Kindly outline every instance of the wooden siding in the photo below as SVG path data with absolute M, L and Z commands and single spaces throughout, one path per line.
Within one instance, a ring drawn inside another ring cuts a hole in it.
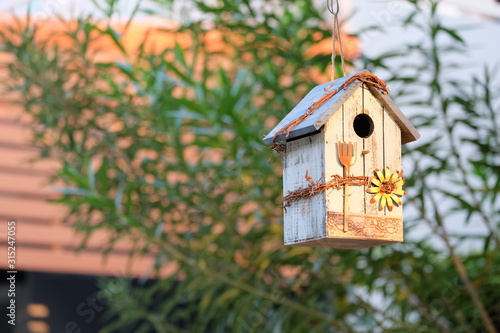
M 305 177 L 307 170 L 310 177 L 315 181 L 320 180 L 323 175 L 325 170 L 324 161 L 324 134 L 322 130 L 320 133 L 300 139 L 295 140 L 287 143 L 286 149 L 286 153 L 283 159 L 284 173 L 283 177 L 284 191 L 285 196 L 289 191 L 293 191 L 301 187 L 307 187 L 309 184 Z M 320 193 L 309 198 L 295 202 L 284 210 L 284 234 L 285 244 L 289 245 L 301 241 L 314 239 L 325 237 L 326 231 L 325 193 Z
M 0 90 L 0 228 L 5 225 L 5 230 L 0 232 L 0 253 L 6 253 L 6 240 L 4 236 L 8 220 L 16 220 L 18 228 L 17 236 L 18 244 L 18 270 L 103 275 L 123 275 L 142 276 L 150 273 L 154 262 L 154 253 L 128 260 L 129 245 L 125 242 L 118 243 L 116 249 L 103 259 L 102 252 L 109 235 L 102 231 L 96 231 L 89 240 L 88 248 L 77 253 L 75 251 L 81 239 L 70 226 L 61 222 L 67 211 L 63 206 L 48 203 L 47 200 L 57 196 L 47 187 L 47 180 L 57 167 L 57 163 L 48 161 L 28 162 L 38 156 L 39 151 L 29 144 L 31 119 L 16 103 L 19 99 L 15 94 L 6 95 Z M 155 54 L 168 47 L 174 47 L 178 42 L 181 48 L 189 48 L 193 43 L 188 34 L 176 32 L 177 26 L 173 23 L 166 20 L 161 22 L 131 24 L 122 37 L 127 53 L 133 56 L 147 33 L 149 38 L 144 51 Z M 68 27 L 73 27 L 77 22 L 62 22 L 56 18 L 37 22 L 39 28 L 35 42 L 51 37 L 48 47 L 56 46 L 62 49 L 70 48 L 73 42 L 62 33 Z M 208 51 L 219 54 L 225 64 L 230 64 L 230 48 L 225 44 L 225 40 L 236 41 L 244 36 L 231 33 L 227 36 L 216 30 L 210 30 L 203 36 Z M 94 61 L 118 61 L 123 57 L 122 53 L 110 39 L 100 38 L 91 45 L 96 49 L 103 50 Z M 344 35 L 343 40 L 348 41 L 344 47 L 346 58 L 353 59 L 359 56 L 358 38 Z M 319 40 L 307 52 L 308 57 L 331 53 L 331 40 Z M 9 15 L 0 13 L 1 19 L 0 30 L 14 21 Z M 327 77 L 313 70 L 309 75 L 318 83 L 327 81 Z M 176 268 L 175 264 L 166 264 L 160 274 L 165 275 L 171 274 Z M 0 52 L 0 64 L 14 60 L 9 55 Z M 113 28 L 119 31 L 125 28 L 123 22 L 112 22 Z M 3 67 L 0 71 L 0 80 L 7 80 L 7 72 Z M 306 186 L 304 176 L 302 173 L 296 185 Z M 323 170 L 311 173 L 315 180 L 319 179 Z M 317 219 L 325 231 L 325 215 Z M 6 269 L 6 260 L 0 260 L 0 269 Z
M 360 87 L 354 92 L 342 107 L 343 109 L 343 139 L 338 141 L 352 142 L 357 144 L 357 148 L 355 154 L 356 159 L 354 164 L 350 169 L 350 175 L 359 176 L 365 175 L 365 162 L 364 157 L 361 153 L 365 140 L 356 134 L 353 126 L 355 117 L 363 112 L 363 97 L 362 88 Z M 365 210 L 364 199 L 367 193 L 364 186 L 349 186 L 348 193 L 349 213 L 356 214 L 365 214 Z
M 57 163 L 48 161 L 28 162 L 38 156 L 39 151 L 29 144 L 30 132 L 28 119 L 20 106 L 14 104 L 11 96 L 0 99 L 0 228 L 4 228 L 0 233 L 0 253 L 7 254 L 6 238 L 7 223 L 10 219 L 16 221 L 17 229 L 17 270 L 30 271 L 119 276 L 124 275 L 141 276 L 151 274 L 154 263 L 154 254 L 129 259 L 130 245 L 125 241 L 117 243 L 116 247 L 107 257 L 103 257 L 103 252 L 110 234 L 104 231 L 96 231 L 89 240 L 87 248 L 79 252 L 75 251 L 80 244 L 82 238 L 70 226 L 61 222 L 67 211 L 63 206 L 47 202 L 57 196 L 47 185 L 48 178 L 56 167 Z M 160 274 L 169 275 L 176 269 L 175 264 L 165 265 Z M 7 269 L 6 260 L 0 260 L 0 269 Z
M 307 187 L 307 182 L 304 177 L 307 171 L 316 182 L 323 174 L 328 182 L 333 175 L 344 175 L 344 169 L 338 157 L 337 142 L 357 143 L 356 161 L 350 169 L 350 175 L 372 177 L 376 169 L 383 170 L 387 165 L 392 171 L 401 170 L 401 129 L 379 99 L 364 84 L 359 86 L 325 124 L 319 133 L 288 142 L 284 158 L 284 194 L 302 187 Z M 285 211 L 285 244 L 289 245 L 330 247 L 355 249 L 401 242 L 403 238 L 402 217 L 402 207 L 395 206 L 391 213 L 387 208 L 379 210 L 379 203 L 370 203 L 374 195 L 366 192 L 367 186 L 351 185 L 348 190 L 349 210 L 347 219 L 350 230 L 344 231 L 344 205 L 345 191 L 333 189 L 293 203 Z M 354 119 L 361 114 L 368 115 L 373 122 L 373 132 L 366 139 L 357 135 L 354 129 Z
M 371 118 L 374 123 L 374 130 L 371 136 L 363 140 L 363 150 L 370 151 L 365 155 L 363 156 L 365 168 L 365 175 L 369 177 L 373 176 L 374 169 L 382 169 L 384 166 L 384 120 L 384 110 L 376 98 L 372 94 L 365 84 L 363 86 L 363 113 L 371 117 Z M 365 198 L 365 214 L 378 215 L 379 213 L 378 205 L 369 202 L 374 196 L 366 193 Z
M 325 137 L 325 169 L 326 181 L 330 180 L 333 175 L 338 175 L 343 176 L 344 172 L 344 169 L 338 158 L 338 150 L 337 145 L 338 141 L 343 141 L 344 125 L 343 126 L 344 108 L 342 105 L 341 109 L 334 113 L 332 117 L 327 122 L 324 127 Z M 331 190 L 326 191 L 326 207 L 327 211 L 338 212 L 343 212 L 344 204 L 344 191 L 342 190 L 331 189 Z

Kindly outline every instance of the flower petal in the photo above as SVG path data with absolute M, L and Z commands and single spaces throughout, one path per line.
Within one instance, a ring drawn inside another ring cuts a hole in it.
M 384 196 L 383 195 L 380 202 L 379 211 L 383 210 L 384 206 L 385 208 L 386 202 L 386 197 Z
M 369 193 L 378 193 L 380 192 L 380 188 L 378 187 L 371 187 L 366 190 Z
M 387 166 L 385 169 L 385 180 L 387 180 L 387 181 L 391 179 L 391 172 L 389 168 Z
M 382 197 L 381 193 L 377 193 L 370 201 L 370 203 L 374 203 Z
M 385 181 L 384 175 L 383 175 L 382 171 L 381 171 L 377 169 L 378 170 L 375 170 L 376 173 L 380 181 L 383 182 Z
M 404 182 L 403 180 L 399 180 L 401 181 L 397 181 L 395 184 L 395 187 L 398 188 L 402 187 L 404 183 Z
M 393 199 L 392 201 L 391 196 L 388 196 L 387 199 L 387 203 L 389 211 L 392 211 L 393 207 Z
M 392 182 L 396 182 L 396 181 L 399 177 L 399 175 L 400 177 L 399 172 L 396 172 L 392 175 L 391 180 Z
M 394 188 L 393 193 L 401 196 L 403 195 L 406 195 L 406 192 L 404 190 L 400 189 L 395 189 Z
M 375 177 L 371 177 L 371 181 L 374 185 L 378 186 L 381 185 L 381 181 Z
M 396 194 L 391 194 L 391 197 L 394 202 L 398 205 L 401 205 L 402 203 L 401 198 L 395 195 Z

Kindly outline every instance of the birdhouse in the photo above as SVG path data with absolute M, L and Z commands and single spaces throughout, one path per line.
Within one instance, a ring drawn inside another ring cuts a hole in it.
M 404 176 L 402 168 L 401 145 L 418 139 L 420 135 L 414 127 L 389 96 L 385 83 L 365 70 L 316 87 L 264 138 L 264 142 L 283 153 L 284 211 L 284 245 L 292 245 L 358 249 L 403 241 L 403 212 L 402 208 Z

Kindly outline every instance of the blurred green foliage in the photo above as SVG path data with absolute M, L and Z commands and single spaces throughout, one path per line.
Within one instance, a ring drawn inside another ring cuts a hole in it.
M 274 121 L 284 116 L 315 83 L 310 77 L 311 72 L 326 72 L 329 55 L 307 57 L 307 51 L 315 42 L 331 36 L 321 14 L 325 8 L 316 8 L 307 1 L 275 1 L 272 5 L 246 0 L 231 0 L 214 2 L 192 1 L 225 39 L 224 49 L 210 53 L 205 22 L 184 22 L 178 31 L 193 42 L 188 46 L 179 39 L 174 46 L 149 52 L 147 35 L 133 54 L 124 46 L 121 33 L 108 21 L 85 18 L 67 26 L 67 36 L 74 42 L 70 48 L 52 47 L 36 38 L 39 26 L 21 21 L 1 32 L 2 51 L 13 54 L 16 60 L 8 65 L 11 75 L 9 89 L 20 91 L 25 109 L 35 117 L 34 143 L 43 148 L 44 156 L 62 162 L 56 179 L 65 184 L 59 202 L 72 208 L 68 221 L 87 236 L 97 229 L 109 230 L 113 236 L 106 251 L 111 250 L 118 239 L 128 239 L 135 246 L 131 254 L 156 252 L 158 270 L 168 262 L 178 262 L 178 269 L 171 276 L 109 294 L 109 321 L 104 332 L 479 332 L 500 330 L 500 257 L 498 253 L 500 170 L 499 120 L 497 116 L 499 89 L 491 84 L 492 72 L 486 69 L 482 75 L 457 82 L 447 74 L 454 64 L 446 63 L 447 55 L 468 50 L 458 32 L 443 25 L 437 14 L 438 1 L 428 1 L 429 10 L 424 11 L 412 0 L 413 10 L 400 25 L 425 32 L 424 40 L 408 42 L 393 52 L 374 58 L 361 57 L 365 67 L 377 74 L 384 74 L 396 100 L 422 110 L 411 119 L 424 136 L 404 151 L 411 170 L 406 170 L 408 192 L 406 226 L 410 239 L 400 244 L 356 251 L 282 246 L 281 208 L 282 200 L 280 158 L 266 149 L 261 139 Z M 103 63 L 94 45 L 98 37 L 110 40 L 121 54 L 122 61 Z M 117 1 L 102 3 L 103 12 L 112 15 Z M 103 279 L 101 288 L 108 289 L 116 282 Z M 483 233 L 473 234 L 470 229 L 481 224 Z M 171 1 L 157 2 L 168 10 Z

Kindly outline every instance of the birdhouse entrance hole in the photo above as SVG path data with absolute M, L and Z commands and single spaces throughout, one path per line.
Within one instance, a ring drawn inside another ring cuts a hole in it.
M 353 124 L 353 127 L 355 132 L 359 137 L 364 138 L 368 138 L 373 133 L 374 129 L 374 123 L 370 116 L 366 114 L 360 114 L 355 117 Z

